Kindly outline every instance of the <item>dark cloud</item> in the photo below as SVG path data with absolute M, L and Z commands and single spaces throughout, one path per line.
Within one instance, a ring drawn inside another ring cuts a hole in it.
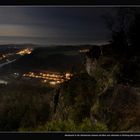
M 43 40 L 42 43 L 48 43 L 52 44 L 56 42 L 60 44 L 65 42 L 66 43 L 71 43 L 73 42 L 78 43 L 83 42 L 84 44 L 84 41 L 89 43 L 94 42 L 104 41 L 108 39 L 109 37 L 109 32 L 104 23 L 102 16 L 104 14 L 112 13 L 114 9 L 113 8 L 89 7 L 42 7 L 44 6 L 38 7 L 33 6 L 31 7 L 20 7 L 16 6 L 14 7 L 0 7 L 0 34 L 1 38 L 0 39 L 3 37 L 8 40 L 9 37 L 21 37 L 19 40 L 19 43 L 21 39 L 23 43 L 23 41 L 22 36 L 24 38 L 28 38 L 28 42 L 32 42 L 34 41 L 33 37 L 36 38 Z M 16 41 L 17 42 L 16 38 L 14 38 Z M 38 42 L 41 43 L 41 41 Z

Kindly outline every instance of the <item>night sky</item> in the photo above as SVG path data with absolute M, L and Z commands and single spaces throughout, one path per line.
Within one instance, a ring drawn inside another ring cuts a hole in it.
M 92 44 L 90 43 L 99 44 L 108 41 L 110 34 L 109 30 L 107 28 L 104 20 L 102 16 L 102 15 L 106 15 L 111 13 L 115 10 L 111 7 L 55 7 L 46 7 L 42 6 L 38 7 L 33 6 L 23 7 L 16 6 L 12 7 L 8 7 L 4 6 L 6 7 L 0 7 L 0 44 L 16 43 L 20 44 L 25 43 L 29 43 L 46 45 L 65 44 Z

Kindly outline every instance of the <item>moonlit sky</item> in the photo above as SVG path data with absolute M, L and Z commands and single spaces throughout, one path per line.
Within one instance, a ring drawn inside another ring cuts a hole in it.
M 114 10 L 113 8 L 105 7 L 104 8 L 98 7 L 46 7 L 40 6 L 42 7 L 29 6 L 21 7 L 17 6 L 9 7 L 3 6 L 5 7 L 0 7 L 0 44 L 17 43 L 17 44 L 28 43 L 47 45 L 54 44 L 78 44 L 103 43 L 107 41 L 108 41 L 110 33 L 106 26 L 104 19 L 103 20 L 102 15 L 110 13 Z

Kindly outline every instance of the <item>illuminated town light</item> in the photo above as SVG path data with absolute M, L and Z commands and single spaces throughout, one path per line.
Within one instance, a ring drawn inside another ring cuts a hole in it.
M 51 81 L 50 83 L 49 81 L 50 85 L 56 85 L 56 82 L 55 81 Z
M 62 83 L 66 81 L 71 79 L 72 74 L 68 72 L 64 74 L 58 73 L 54 73 L 50 72 L 46 74 L 47 73 L 38 72 L 40 73 L 34 72 L 29 72 L 25 74 L 22 75 L 25 77 L 30 77 L 35 78 L 42 79 L 42 82 L 45 83 L 49 83 L 49 84 L 54 86 L 55 85 L 61 84 Z
M 44 83 L 48 82 L 46 81 L 48 80 L 43 80 Z
M 27 54 L 31 54 L 33 49 L 29 48 L 25 48 L 27 49 L 24 49 L 16 53 L 16 54 L 23 55 Z
M 2 57 L 5 58 L 6 57 L 3 53 Z
M 60 84 L 62 82 L 58 81 L 56 83 Z

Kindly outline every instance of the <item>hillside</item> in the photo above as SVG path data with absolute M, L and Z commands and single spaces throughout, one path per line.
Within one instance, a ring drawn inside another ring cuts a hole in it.
M 55 51 L 55 53 L 50 53 L 41 48 L 41 51 L 34 51 L 29 55 L 25 55 L 10 65 L 9 70 L 16 69 L 26 71 L 32 69 L 48 69 L 52 71 L 63 71 L 74 70 L 73 75 L 70 79 L 55 87 L 50 87 L 46 84 L 38 83 L 32 80 L 26 81 L 26 83 L 23 79 L 17 78 L 13 79 L 8 85 L 1 85 L 1 92 L 0 96 L 1 102 L 0 106 L 1 110 L 1 118 L 0 129 L 3 130 L 32 131 L 140 131 L 140 79 L 140 57 L 134 53 L 130 55 L 117 53 L 112 51 L 112 45 L 106 45 L 104 46 L 93 46 L 89 51 L 81 55 L 77 55 L 72 51 Z M 86 72 L 88 66 L 89 71 Z M 16 113 L 16 115 L 12 115 Z
M 93 68 L 90 75 L 86 73 L 81 73 L 74 75 L 72 79 L 65 83 L 57 89 L 54 93 L 53 107 L 52 108 L 53 112 L 51 117 L 51 121 L 40 127 L 37 129 L 46 130 L 51 130 L 55 129 L 60 130 L 69 130 L 73 129 L 78 131 L 82 130 L 83 131 L 118 131 L 140 131 L 140 120 L 139 122 L 140 114 L 140 80 L 140 67 L 139 63 L 140 57 L 134 54 L 124 56 L 119 54 L 115 52 L 111 54 L 110 52 L 112 45 L 102 49 L 102 55 L 99 56 L 99 58 L 95 58 L 95 54 L 97 47 L 93 47 L 86 55 L 91 61 L 91 63 L 88 63 L 89 67 Z M 72 123 L 71 126 L 67 126 L 67 123 Z M 61 129 L 61 125 L 65 126 Z M 51 128 L 48 127 L 49 124 Z M 55 125 L 53 128 L 53 124 Z
M 69 56 L 62 54 L 53 54 L 49 55 L 44 58 L 37 57 L 37 56 L 33 54 L 34 55 L 28 56 L 23 57 L 13 64 L 13 68 L 14 67 L 22 69 L 44 69 L 52 71 L 52 70 L 55 71 L 65 71 L 70 70 L 74 65 L 78 70 L 78 67 L 80 64 L 82 62 L 80 57 L 78 56 Z
M 83 56 L 79 53 L 79 49 L 84 47 L 82 46 L 72 47 L 62 46 L 62 48 L 58 46 L 57 47 L 39 48 L 34 48 L 33 52 L 29 55 L 22 56 L 13 63 L 6 66 L 1 69 L 1 71 L 12 71 L 16 70 L 21 71 L 26 71 L 38 69 L 53 71 L 65 72 L 68 71 L 73 71 L 77 72 L 83 69 L 83 64 L 84 60 Z

